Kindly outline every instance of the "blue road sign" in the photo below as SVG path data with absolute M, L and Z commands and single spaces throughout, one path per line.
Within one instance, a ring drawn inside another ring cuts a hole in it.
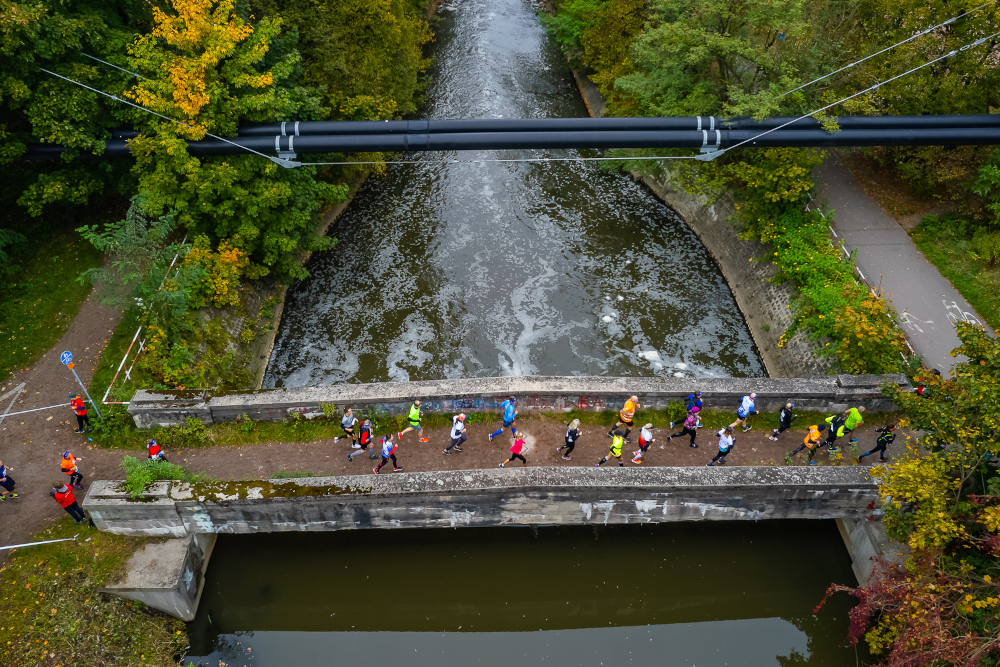
M 69 351 L 64 351 L 61 355 L 60 359 L 62 364 L 67 365 L 71 363 L 73 359 L 73 354 Z

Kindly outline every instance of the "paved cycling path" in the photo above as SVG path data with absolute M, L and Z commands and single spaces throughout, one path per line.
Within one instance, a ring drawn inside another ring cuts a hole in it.
M 835 155 L 814 170 L 814 177 L 820 187 L 818 201 L 826 201 L 834 211 L 833 229 L 848 251 L 858 250 L 856 263 L 869 285 L 877 289 L 881 280 L 881 291 L 893 304 L 900 316 L 900 322 L 915 352 L 923 356 L 925 365 L 947 374 L 957 360 L 949 355 L 960 343 L 955 330 L 956 321 L 967 321 L 985 326 L 984 321 L 959 293 L 919 251 L 907 233 L 856 183 L 853 175 Z

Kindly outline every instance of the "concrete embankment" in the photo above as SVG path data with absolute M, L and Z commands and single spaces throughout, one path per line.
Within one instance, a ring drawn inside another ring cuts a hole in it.
M 94 481 L 83 504 L 99 528 L 119 534 L 180 537 L 201 533 L 244 533 L 377 528 L 411 528 L 652 523 L 673 521 L 860 518 L 877 499 L 877 486 L 863 467 L 759 467 L 725 468 L 547 468 L 471 470 L 199 484 L 161 482 L 153 485 L 144 498 L 132 500 L 112 481 Z
M 675 210 L 698 237 L 716 262 L 727 281 L 771 377 L 800 377 L 826 374 L 836 359 L 821 354 L 824 342 L 809 339 L 805 332 L 799 331 L 779 348 L 778 342 L 794 320 L 794 288 L 788 283 L 778 285 L 771 282 L 778 269 L 768 261 L 756 261 L 771 254 L 766 246 L 756 241 L 747 241 L 740 238 L 735 222 L 736 214 L 735 201 L 727 194 L 711 200 L 702 195 L 691 194 L 675 183 L 667 170 L 656 176 L 633 174 L 634 178 L 647 185 L 654 194 Z M 592 116 L 601 116 L 606 105 L 597 87 L 583 72 L 574 71 L 576 82 Z
M 792 400 L 800 410 L 841 411 L 850 406 L 864 405 L 869 411 L 892 412 L 896 406 L 880 394 L 881 385 L 895 383 L 909 389 L 905 375 L 888 375 L 847 375 L 806 378 L 655 378 L 572 376 L 517 376 L 360 384 L 345 384 L 322 387 L 285 388 L 246 393 L 213 393 L 202 391 L 138 391 L 127 408 L 139 427 L 166 426 L 183 423 L 187 417 L 197 417 L 205 424 L 234 421 L 244 416 L 253 420 L 281 420 L 293 415 L 309 417 L 322 415 L 324 406 L 342 409 L 349 405 L 360 411 L 371 409 L 391 415 L 407 414 L 413 399 L 421 399 L 424 413 L 500 411 L 500 404 L 513 394 L 519 398 L 518 408 L 522 415 L 534 412 L 562 412 L 574 409 L 596 411 L 621 409 L 630 395 L 637 395 L 642 408 L 663 409 L 696 391 L 702 391 L 705 407 L 735 410 L 741 397 L 756 391 L 758 411 L 774 412 Z

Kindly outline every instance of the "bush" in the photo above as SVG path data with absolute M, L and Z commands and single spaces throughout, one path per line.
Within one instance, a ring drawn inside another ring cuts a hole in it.
M 132 499 L 142 496 L 152 482 L 162 480 L 176 480 L 188 482 L 206 481 L 205 476 L 195 474 L 181 466 L 161 460 L 141 460 L 131 456 L 125 456 L 121 462 L 121 466 L 127 475 L 123 487 Z

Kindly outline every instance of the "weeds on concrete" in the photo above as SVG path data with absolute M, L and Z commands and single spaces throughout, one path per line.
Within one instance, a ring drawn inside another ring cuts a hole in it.
M 77 540 L 14 550 L 0 570 L 0 601 L 4 613 L 0 625 L 0 644 L 4 664 L 81 666 L 138 664 L 162 666 L 176 665 L 189 643 L 184 623 L 136 602 L 96 592 L 121 570 L 131 554 L 153 540 L 101 532 L 76 525 L 67 517 L 34 536 L 39 541 L 66 538 L 79 533 Z

